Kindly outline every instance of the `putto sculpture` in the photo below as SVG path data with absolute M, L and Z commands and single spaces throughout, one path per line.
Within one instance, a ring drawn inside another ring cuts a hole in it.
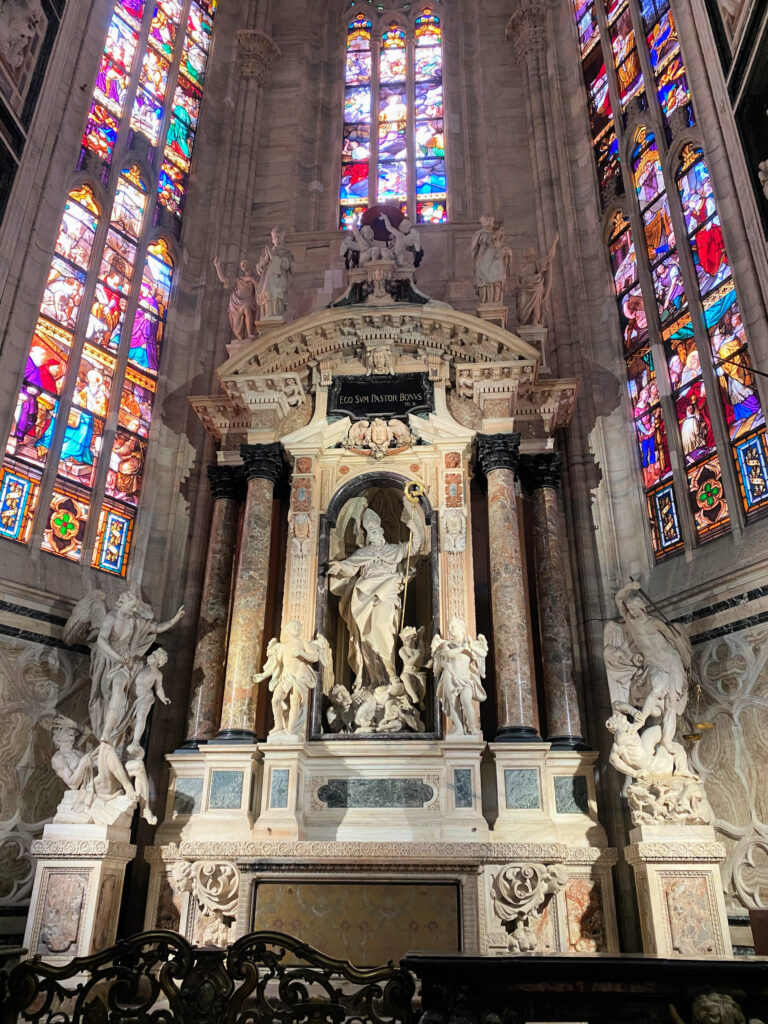
M 516 313 L 518 324 L 522 326 L 531 325 L 542 326 L 544 321 L 543 308 L 551 289 L 552 277 L 552 265 L 559 238 L 557 233 L 548 253 L 543 257 L 537 257 L 535 250 L 531 247 L 525 251 L 523 265 L 517 275 L 517 279 L 513 289 L 516 299 Z
M 483 216 L 480 220 L 481 228 L 472 236 L 471 251 L 475 266 L 475 287 L 481 304 L 502 304 L 507 278 L 509 274 L 512 256 L 511 250 L 504 243 L 504 232 L 502 223 L 489 216 Z
M 300 736 L 306 717 L 310 691 L 316 687 L 316 674 L 313 666 L 319 661 L 323 668 L 323 690 L 330 689 L 334 684 L 331 652 L 327 640 L 319 633 L 314 641 L 307 641 L 302 637 L 303 627 L 299 620 L 286 623 L 279 638 L 270 639 L 267 649 L 267 661 L 262 671 L 253 675 L 253 682 L 258 685 L 269 679 L 269 689 L 272 693 L 272 707 L 275 724 L 269 736 L 287 735 Z
M 467 634 L 465 623 L 457 617 L 449 622 L 448 635 L 445 639 L 438 632 L 432 639 L 432 664 L 437 685 L 436 692 L 453 733 L 467 735 L 478 734 L 478 730 L 473 701 L 484 701 L 487 696 L 481 682 L 485 675 L 485 662 L 488 651 L 487 639 L 480 633 L 475 641 Z
M 604 631 L 604 658 L 611 692 L 613 713 L 605 724 L 614 737 L 609 760 L 614 767 L 633 780 L 626 789 L 634 824 L 667 823 L 689 824 L 710 822 L 710 813 L 699 778 L 689 767 L 685 748 L 675 740 L 679 717 L 686 709 L 690 682 L 691 644 L 682 628 L 651 612 L 652 605 L 637 581 L 631 581 L 616 594 L 616 602 L 624 623 L 608 622 Z
M 228 314 L 233 335 L 237 340 L 247 340 L 255 336 L 254 324 L 257 308 L 256 295 L 259 284 L 258 277 L 253 275 L 250 263 L 245 259 L 239 264 L 240 273 L 232 279 L 222 272 L 220 259 L 217 255 L 213 261 L 219 279 L 224 287 L 231 291 L 228 306 Z
M 287 292 L 292 280 L 294 269 L 294 255 L 285 245 L 285 229 L 278 226 L 271 230 L 271 244 L 267 243 L 255 270 L 260 280 L 256 294 L 261 320 L 282 318 L 285 313 Z
M 62 631 L 67 644 L 85 643 L 91 648 L 89 712 L 90 729 L 80 728 L 81 734 L 95 742 L 87 751 L 75 750 L 77 728 L 74 723 L 61 721 L 54 729 L 54 740 L 57 750 L 52 759 L 52 767 L 68 786 L 54 818 L 55 822 L 113 824 L 128 825 L 135 804 L 140 801 L 145 818 L 154 823 L 154 816 L 147 805 L 148 789 L 143 761 L 144 751 L 139 744 L 154 698 L 170 703 L 162 688 L 161 668 L 168 659 L 161 647 L 145 657 L 159 635 L 171 629 L 184 614 L 183 606 L 169 621 L 158 623 L 151 609 L 135 590 L 127 590 L 118 598 L 113 609 L 108 610 L 105 593 L 92 591 L 76 604 Z

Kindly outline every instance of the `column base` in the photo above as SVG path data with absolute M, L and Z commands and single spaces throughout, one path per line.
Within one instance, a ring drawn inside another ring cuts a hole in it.
M 261 741 L 255 732 L 243 729 L 224 729 L 219 732 L 211 742 L 218 743 L 235 743 L 239 744 L 248 743 L 257 743 Z
M 507 726 L 499 729 L 494 737 L 493 743 L 543 743 L 542 738 L 534 727 L 526 726 Z
M 567 735 L 548 736 L 547 741 L 550 745 L 551 749 L 564 749 L 584 751 L 590 750 L 582 736 Z
M 719 866 L 726 857 L 726 847 L 717 840 L 713 826 L 669 825 L 636 826 L 629 832 L 630 845 L 625 848 L 625 857 L 634 870 L 644 952 L 661 957 L 729 957 L 733 955 Z
M 177 748 L 175 752 L 195 751 L 208 742 L 207 740 L 191 738 L 186 740 Z
M 128 843 L 129 829 L 111 826 L 93 825 L 46 825 L 42 839 L 32 843 L 32 852 L 36 859 L 36 872 L 24 940 L 28 954 L 56 964 L 69 962 L 74 956 L 87 956 L 111 946 L 115 942 L 126 865 L 136 856 L 136 846 Z

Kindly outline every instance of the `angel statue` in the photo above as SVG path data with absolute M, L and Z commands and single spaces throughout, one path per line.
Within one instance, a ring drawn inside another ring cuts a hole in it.
M 67 793 L 57 813 L 57 820 L 64 820 L 61 816 L 68 800 L 71 814 L 66 820 L 93 821 L 111 824 L 138 799 L 138 794 L 121 759 L 127 743 L 137 744 L 137 728 L 142 730 L 150 707 L 156 696 L 167 703 L 168 699 L 162 689 L 160 668 L 166 661 L 165 651 L 159 651 L 145 660 L 145 656 L 159 635 L 171 629 L 184 614 L 183 605 L 169 621 L 158 623 L 150 606 L 146 604 L 135 590 L 130 589 L 121 594 L 112 610 L 107 610 L 106 596 L 100 591 L 92 591 L 76 604 L 63 629 L 63 638 L 66 644 L 87 643 L 91 648 L 90 668 L 91 686 L 89 700 L 90 729 L 98 745 L 90 752 L 96 771 L 90 778 L 83 771 L 69 789 L 79 791 L 77 802 Z
M 481 681 L 485 676 L 485 661 L 488 651 L 487 639 L 480 633 L 475 641 L 466 632 L 465 622 L 455 617 L 449 622 L 447 639 L 443 639 L 438 632 L 432 640 L 432 662 L 437 685 L 436 692 L 453 733 L 467 735 L 477 734 L 476 718 L 473 701 L 484 701 L 487 696 Z
M 423 257 L 423 251 L 418 231 L 413 227 L 409 219 L 404 217 L 398 227 L 394 227 L 386 213 L 381 213 L 379 217 L 389 234 L 388 245 L 398 267 L 403 268 L 413 268 L 419 266 Z
M 350 518 L 363 527 L 364 541 L 349 557 L 330 561 L 328 571 L 331 592 L 340 598 L 339 613 L 347 627 L 349 635 L 347 659 L 354 675 L 353 694 L 362 688 L 372 690 L 379 686 L 394 683 L 398 678 L 396 663 L 396 647 L 405 571 L 403 564 L 408 556 L 409 542 L 387 543 L 379 514 L 368 507 L 365 497 L 350 502 L 346 520 L 336 525 L 342 537 Z M 403 518 L 411 532 L 411 563 L 422 554 L 426 538 L 422 518 L 404 506 Z
M 706 814 L 692 809 L 692 803 L 705 804 L 705 794 L 692 791 L 701 788 L 698 778 L 689 768 L 685 750 L 675 739 L 679 717 L 687 706 L 691 661 L 691 644 L 683 629 L 651 613 L 651 603 L 637 581 L 631 581 L 616 594 L 616 602 L 624 623 L 608 622 L 604 632 L 604 657 L 612 699 L 613 713 L 605 725 L 615 738 L 609 758 L 611 765 L 634 781 L 627 789 L 634 824 L 656 821 L 697 822 Z
M 332 658 L 329 645 L 322 633 L 313 641 L 305 641 L 302 635 L 303 629 L 301 622 L 291 620 L 283 628 L 280 639 L 274 638 L 270 640 L 267 649 L 267 661 L 262 671 L 253 675 L 253 683 L 259 684 L 270 678 L 269 689 L 272 693 L 272 707 L 275 724 L 269 736 L 284 735 L 299 736 L 306 716 L 309 692 L 316 687 L 316 675 L 313 665 L 319 661 L 323 668 L 323 692 L 330 692 L 334 684 Z

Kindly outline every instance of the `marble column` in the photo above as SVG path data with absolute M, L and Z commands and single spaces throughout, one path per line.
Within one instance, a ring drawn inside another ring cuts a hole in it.
M 216 740 L 248 742 L 256 739 L 257 708 L 260 690 L 252 684 L 252 677 L 261 667 L 264 621 L 268 588 L 274 487 L 282 474 L 283 466 L 280 443 L 240 446 L 244 475 L 247 482 L 247 491 L 230 627 L 220 729 Z
M 540 742 L 537 726 L 538 718 L 529 649 L 529 628 L 521 542 L 515 490 L 515 482 L 519 456 L 519 433 L 477 435 L 477 464 L 487 479 L 488 532 L 495 674 L 498 727 L 495 742 Z
M 219 726 L 224 688 L 228 618 L 240 503 L 244 493 L 244 480 L 241 466 L 211 465 L 208 469 L 208 476 L 214 501 L 192 676 L 193 693 L 189 710 L 185 748 L 196 748 L 199 744 L 215 737 Z
M 577 695 L 572 673 L 573 665 L 564 558 L 564 540 L 561 530 L 557 496 L 562 470 L 562 456 L 556 452 L 521 456 L 519 469 L 522 482 L 531 495 L 534 512 L 534 543 L 544 685 L 546 701 L 547 739 L 554 747 L 584 749 Z

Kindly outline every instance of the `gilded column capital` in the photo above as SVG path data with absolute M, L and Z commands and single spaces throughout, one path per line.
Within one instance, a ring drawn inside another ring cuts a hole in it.
M 562 473 L 562 456 L 560 452 L 545 452 L 547 453 L 526 454 L 520 455 L 519 468 L 520 479 L 527 490 L 531 491 L 545 487 L 549 487 L 557 491 L 560 485 Z
M 279 48 L 272 38 L 261 30 L 251 29 L 241 29 L 236 31 L 237 56 L 240 75 L 245 78 L 255 78 L 261 86 L 266 87 L 270 84 L 274 62 L 282 55 Z
M 506 27 L 506 39 L 512 42 L 519 63 L 526 63 L 529 56 L 534 53 L 542 53 L 546 51 L 547 45 L 547 5 L 540 0 L 521 0 L 519 8 L 510 18 Z
M 511 470 L 516 476 L 520 457 L 519 446 L 521 435 L 515 432 L 494 434 L 478 434 L 476 438 L 476 464 L 485 476 L 497 469 Z
M 227 499 L 242 500 L 244 496 L 244 478 L 242 466 L 212 464 L 208 466 L 207 473 L 212 495 L 214 500 Z
M 278 442 L 267 444 L 244 444 L 240 446 L 240 451 L 245 479 L 249 481 L 255 478 L 262 478 L 270 480 L 274 486 L 278 483 L 283 473 L 282 445 Z

